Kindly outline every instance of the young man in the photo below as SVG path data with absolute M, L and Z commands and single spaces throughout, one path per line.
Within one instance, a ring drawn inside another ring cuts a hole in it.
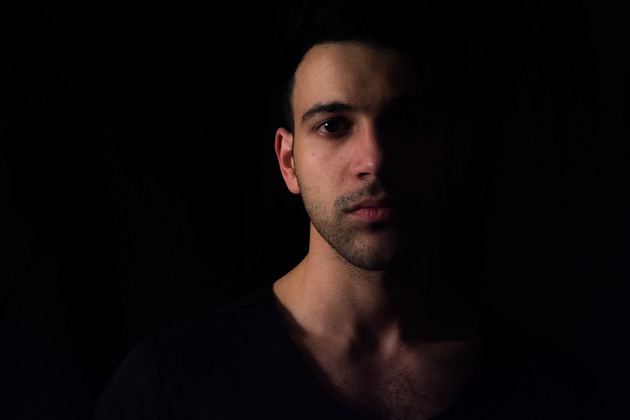
M 450 210 L 465 180 L 470 136 L 448 89 L 430 55 L 366 20 L 358 11 L 333 7 L 313 20 L 305 42 L 299 48 L 288 95 L 289 122 L 276 132 L 275 148 L 282 176 L 290 192 L 301 195 L 311 223 L 308 254 L 294 269 L 272 284 L 207 319 L 164 331 L 147 339 L 133 351 L 118 370 L 101 401 L 95 419 L 214 419 L 235 418 L 294 419 L 372 418 L 379 419 L 537 419 L 580 418 L 579 391 L 566 370 L 539 356 L 525 337 L 487 320 L 474 297 L 476 273 L 471 269 L 445 269 L 445 260 L 453 267 L 467 260 L 445 245 L 454 238 L 451 222 L 468 213 Z
M 298 266 L 274 284 L 274 291 L 285 312 L 292 338 L 302 353 L 309 357 L 311 365 L 323 383 L 352 406 L 393 418 L 429 418 L 442 411 L 460 392 L 471 376 L 477 351 L 474 315 L 465 302 L 453 296 L 432 294 L 430 301 L 422 302 L 422 297 L 437 279 L 434 248 L 428 239 L 433 238 L 434 213 L 440 201 L 440 189 L 448 177 L 452 156 L 450 140 L 435 132 L 426 132 L 417 121 L 425 118 L 415 68 L 399 51 L 360 41 L 318 43 L 308 50 L 296 70 L 291 99 L 294 121 L 293 132 L 280 128 L 276 136 L 276 151 L 284 179 L 290 191 L 301 195 L 311 221 L 309 253 Z M 452 319 L 447 326 L 438 312 L 446 312 Z

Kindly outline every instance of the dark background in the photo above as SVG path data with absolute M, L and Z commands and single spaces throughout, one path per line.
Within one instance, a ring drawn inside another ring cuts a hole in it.
M 157 329 L 207 312 L 283 274 L 306 252 L 307 224 L 299 199 L 286 192 L 274 159 L 273 134 L 279 117 L 275 97 L 281 79 L 283 15 L 274 13 L 276 3 L 263 6 L 121 5 L 3 7 L 0 145 L 0 201 L 2 261 L 0 284 L 0 417 L 15 419 L 88 419 L 96 400 L 116 365 L 136 342 Z M 460 31 L 473 47 L 471 63 L 484 96 L 478 99 L 495 121 L 490 130 L 503 133 L 495 186 L 495 203 L 487 212 L 490 229 L 479 245 L 485 247 L 491 301 L 502 313 L 576 357 L 599 381 L 607 414 L 618 413 L 625 397 L 627 366 L 628 273 L 627 128 L 628 75 L 626 34 L 620 12 L 592 0 L 551 7 L 545 2 L 516 6 L 475 6 Z

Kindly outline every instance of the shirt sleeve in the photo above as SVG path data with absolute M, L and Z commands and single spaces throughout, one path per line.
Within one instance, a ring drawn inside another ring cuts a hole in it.
M 126 357 L 116 370 L 100 398 L 94 414 L 93 420 L 166 420 L 170 418 L 163 388 L 155 355 L 153 338 L 148 338 L 135 347 Z

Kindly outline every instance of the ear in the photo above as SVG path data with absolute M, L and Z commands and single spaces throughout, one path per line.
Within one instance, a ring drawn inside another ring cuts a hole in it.
M 293 194 L 299 194 L 300 192 L 296 174 L 293 156 L 293 134 L 284 128 L 278 128 L 275 135 L 275 150 L 281 172 L 281 173 L 288 188 Z

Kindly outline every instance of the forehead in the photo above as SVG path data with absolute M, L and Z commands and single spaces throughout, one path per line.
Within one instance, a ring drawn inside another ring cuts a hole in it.
M 340 102 L 359 107 L 375 107 L 396 97 L 412 93 L 416 88 L 417 75 L 409 60 L 396 50 L 358 42 L 333 43 L 317 44 L 308 51 L 296 69 L 293 91 L 293 103 L 296 116 L 302 111 L 315 103 Z

